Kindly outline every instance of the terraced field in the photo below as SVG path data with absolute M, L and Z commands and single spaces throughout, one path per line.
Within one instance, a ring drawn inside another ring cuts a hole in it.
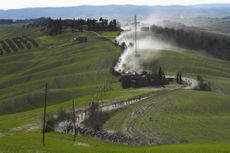
M 3 55 L 0 59 L 0 70 L 1 68 L 0 77 L 0 107 L 1 105 L 0 113 L 10 113 L 28 110 L 34 108 L 41 107 L 43 99 L 42 93 L 45 82 L 48 82 L 49 88 L 49 104 L 53 104 L 58 103 L 84 95 L 91 94 L 96 87 L 97 86 L 102 86 L 106 80 L 113 89 L 113 86 L 117 86 L 118 79 L 113 77 L 110 73 L 111 63 L 120 53 L 120 48 L 113 46 L 110 41 L 101 39 L 92 33 L 77 33 L 65 32 L 64 34 L 50 37 L 48 36 L 39 36 L 35 38 L 39 42 L 40 47 L 29 51 L 21 52 L 16 55 Z M 74 37 L 85 36 L 86 34 L 88 38 L 88 42 L 82 43 L 73 42 Z

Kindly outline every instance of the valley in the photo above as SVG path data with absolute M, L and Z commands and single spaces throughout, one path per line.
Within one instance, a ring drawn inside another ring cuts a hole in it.
M 43 32 L 41 27 L 32 25 L 31 27 L 16 27 L 0 30 L 0 40 L 12 40 L 15 44 L 20 43 L 15 38 L 29 38 L 27 43 L 22 44 L 25 49 L 20 49 L 19 44 L 17 52 L 11 48 L 8 54 L 3 47 L 3 53 L 0 57 L 0 152 L 61 152 L 75 152 L 88 153 L 93 151 L 97 153 L 119 153 L 123 152 L 138 153 L 154 152 L 165 153 L 227 153 L 230 149 L 230 138 L 229 134 L 230 118 L 230 61 L 216 56 L 202 50 L 196 50 L 170 44 L 166 40 L 165 42 L 169 46 L 156 48 L 152 42 L 151 47 L 145 44 L 139 44 L 137 59 L 122 57 L 133 48 L 132 44 L 125 48 L 114 40 L 122 35 L 123 30 L 108 30 L 104 31 L 73 29 L 66 27 L 62 29 L 60 34 L 47 34 Z M 60 120 L 64 122 L 66 116 L 71 123 L 70 129 L 74 131 L 72 114 L 77 116 L 76 126 L 83 128 L 87 127 L 84 123 L 86 112 L 90 113 L 90 108 L 96 103 L 102 112 L 109 112 L 115 110 L 104 122 L 100 130 L 123 135 L 134 139 L 139 137 L 152 143 L 134 144 L 128 144 L 99 139 L 94 136 L 78 134 L 73 142 L 73 133 L 52 129 L 46 133 L 46 145 L 42 146 L 42 132 L 45 90 L 44 85 L 48 83 L 47 102 L 47 119 L 54 117 L 56 129 Z M 138 88 L 122 88 L 121 75 L 130 72 L 114 72 L 116 65 L 120 63 L 119 58 L 125 59 L 124 64 L 119 67 L 125 67 L 128 59 L 135 70 L 147 71 L 151 73 L 158 73 L 159 66 L 163 71 L 164 77 L 173 79 L 168 85 Z M 182 82 L 176 82 L 178 72 L 182 73 Z M 210 86 L 210 91 L 201 87 L 206 83 Z M 64 120 L 56 119 L 58 114 L 64 115 Z M 30 39 L 39 46 L 33 46 Z M 72 108 L 73 101 L 75 105 L 74 112 Z M 28 42 L 32 47 L 27 48 Z

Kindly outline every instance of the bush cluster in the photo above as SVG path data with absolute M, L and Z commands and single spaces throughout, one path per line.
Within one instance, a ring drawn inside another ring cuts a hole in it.
M 27 36 L 23 36 L 21 37 L 17 37 L 10 39 L 0 40 L 0 55 L 3 55 L 5 53 L 7 54 L 12 53 L 16 53 L 20 51 L 26 49 L 24 48 L 28 49 L 32 49 L 34 46 L 35 48 L 39 47 L 39 45 L 37 41 Z

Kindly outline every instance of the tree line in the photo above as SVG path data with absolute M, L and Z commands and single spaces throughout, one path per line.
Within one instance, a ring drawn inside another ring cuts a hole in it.
M 0 24 L 11 24 L 26 23 L 35 23 L 40 22 L 46 20 L 46 18 L 42 17 L 41 18 L 31 19 L 16 19 L 18 20 L 10 19 L 0 19 Z
M 163 27 L 152 25 L 150 29 L 152 33 L 158 34 L 158 36 L 162 39 L 167 42 L 168 41 L 172 42 L 177 45 L 186 48 L 196 50 L 203 50 L 216 57 L 219 58 L 226 60 L 230 60 L 230 51 L 229 53 L 230 47 L 230 40 L 225 37 L 221 37 L 216 35 L 210 34 L 206 32 L 189 30 L 178 29 Z
M 68 28 L 72 29 L 72 31 L 78 30 L 81 31 L 85 30 L 92 31 L 116 31 L 120 30 L 120 26 L 116 19 L 114 19 L 110 21 L 101 17 L 99 20 L 93 19 L 80 19 L 82 18 L 77 19 L 73 18 L 74 19 L 59 19 L 43 18 L 40 22 L 32 23 L 27 25 L 26 28 L 35 27 L 43 27 L 41 28 L 46 34 L 51 35 L 59 34 L 61 33 L 63 29 L 68 29 Z
M 37 41 L 31 38 L 26 36 L 21 36 L 23 37 L 17 37 L 10 39 L 0 40 L 0 55 L 3 55 L 5 53 L 7 54 L 12 53 L 16 53 L 20 51 L 18 50 L 31 49 L 34 47 L 36 48 L 40 46 L 39 45 Z
M 15 22 L 11 19 L 0 19 L 0 24 L 14 24 Z

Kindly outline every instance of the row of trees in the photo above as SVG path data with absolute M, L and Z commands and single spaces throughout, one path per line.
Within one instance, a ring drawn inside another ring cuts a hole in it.
M 49 35 L 53 35 L 60 34 L 62 31 L 62 20 L 60 19 L 56 20 L 48 19 L 46 26 L 44 28 L 45 33 Z
M 16 53 L 20 50 L 29 49 L 33 49 L 31 48 L 36 47 L 36 49 L 39 45 L 35 40 L 26 36 L 21 36 L 23 37 L 16 37 L 11 39 L 1 40 L 0 41 L 0 55 L 4 55 L 2 54 L 6 53 L 8 54 L 13 52 Z
M 230 47 L 230 40 L 224 37 L 216 36 L 217 35 L 212 35 L 206 32 L 186 30 L 181 29 L 167 28 L 161 27 L 154 25 L 149 29 L 154 33 L 159 34 L 164 41 L 170 41 L 174 43 L 179 46 L 191 49 L 198 50 L 203 50 L 207 52 L 216 57 L 227 60 L 230 60 L 230 51 L 229 53 Z
M 59 19 L 43 18 L 40 22 L 36 22 L 32 24 L 29 24 L 25 27 L 42 27 L 42 31 L 49 35 L 53 35 L 58 34 L 62 32 L 62 29 L 71 28 L 73 32 L 75 30 L 83 31 L 81 30 L 96 31 L 116 31 L 120 30 L 120 28 L 119 24 L 115 19 L 110 21 L 101 17 L 99 20 L 93 19 L 70 19 L 66 19 L 62 20 L 61 18 Z
M 0 24 L 13 24 L 15 22 L 11 19 L 0 19 Z
M 31 19 L 20 19 L 16 20 L 10 19 L 0 19 L 0 24 L 11 24 L 26 23 L 32 23 L 39 22 L 46 19 L 47 18 L 42 17 L 41 18 Z

